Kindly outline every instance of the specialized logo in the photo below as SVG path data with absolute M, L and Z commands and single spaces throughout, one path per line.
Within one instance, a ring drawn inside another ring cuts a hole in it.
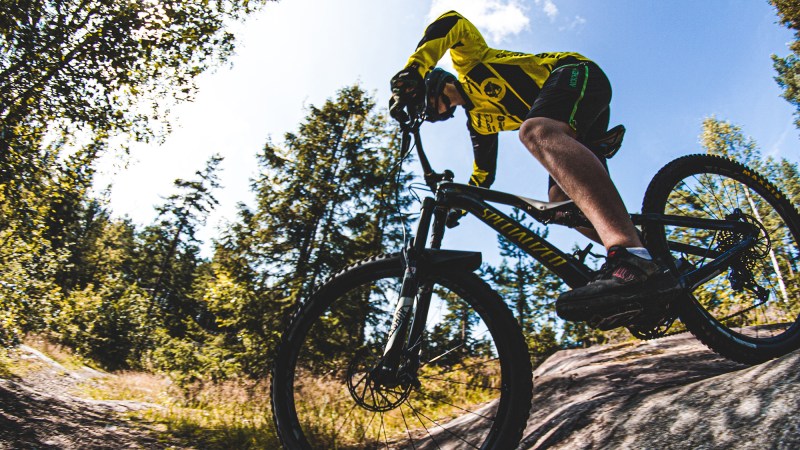
M 504 236 L 528 252 L 542 261 L 548 263 L 552 267 L 556 267 L 567 263 L 565 259 L 543 244 L 539 238 L 531 232 L 523 227 L 517 227 L 505 218 L 497 214 L 486 208 L 482 213 L 482 218 L 488 222 Z

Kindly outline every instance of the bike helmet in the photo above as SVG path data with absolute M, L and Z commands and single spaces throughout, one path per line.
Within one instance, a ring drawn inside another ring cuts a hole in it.
M 435 68 L 426 75 L 424 82 L 425 82 L 426 95 L 425 120 L 431 122 L 443 121 L 453 117 L 456 107 L 451 105 L 448 97 L 443 94 L 445 84 L 457 81 L 457 78 L 452 74 L 440 68 Z M 440 114 L 439 111 L 440 102 L 445 102 L 446 110 Z

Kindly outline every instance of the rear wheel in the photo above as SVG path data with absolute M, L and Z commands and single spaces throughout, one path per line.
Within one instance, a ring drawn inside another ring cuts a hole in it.
M 735 361 L 752 364 L 780 356 L 800 347 L 800 265 L 800 219 L 794 207 L 777 188 L 763 177 L 743 165 L 721 157 L 706 155 L 691 155 L 673 161 L 659 171 L 648 187 L 642 208 L 644 213 L 660 213 L 698 218 L 747 221 L 758 229 L 756 244 L 745 251 L 730 265 L 677 302 L 678 314 L 689 330 L 714 351 Z M 699 268 L 713 260 L 713 256 L 729 249 L 744 237 L 730 232 L 648 223 L 644 227 L 645 240 L 656 256 L 661 258 L 678 274 Z
M 415 381 L 385 383 L 372 375 L 381 358 L 403 274 L 402 260 L 396 254 L 359 263 L 333 277 L 300 308 L 283 336 L 273 372 L 272 399 L 274 418 L 283 446 L 290 449 L 367 448 L 465 448 L 506 449 L 516 447 L 526 423 L 532 391 L 531 366 L 526 346 L 516 321 L 498 295 L 475 274 L 464 271 L 433 270 L 420 281 L 433 284 L 433 294 L 418 377 Z

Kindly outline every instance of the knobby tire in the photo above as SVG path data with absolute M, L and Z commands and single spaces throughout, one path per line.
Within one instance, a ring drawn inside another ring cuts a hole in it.
M 433 292 L 471 308 L 486 328 L 482 340 L 489 336 L 493 342 L 482 351 L 496 354 L 497 358 L 458 356 L 463 347 L 452 345 L 448 350 L 423 348 L 423 367 L 420 371 L 421 388 L 368 389 L 363 375 L 350 375 L 345 366 L 356 367 L 363 361 L 372 361 L 381 354 L 358 338 L 343 344 L 333 337 L 343 327 L 348 329 L 349 336 L 365 335 L 381 326 L 370 314 L 394 301 L 395 297 L 385 301 L 374 295 L 384 283 L 388 285 L 402 278 L 403 264 L 399 254 L 377 256 L 352 265 L 333 276 L 297 309 L 282 337 L 273 367 L 271 392 L 274 421 L 282 444 L 288 449 L 337 448 L 421 448 L 420 443 L 427 440 L 426 448 L 437 448 L 438 440 L 451 439 L 460 448 L 503 449 L 515 448 L 525 427 L 530 407 L 532 388 L 531 364 L 526 344 L 516 320 L 498 294 L 475 274 L 464 270 L 426 269 L 419 277 L 437 284 Z M 492 402 L 472 406 L 469 400 L 442 398 L 441 383 L 445 380 L 474 394 L 487 390 L 497 396 L 495 410 Z M 324 406 L 302 395 L 309 378 L 325 381 L 337 403 L 330 401 Z M 341 414 L 348 417 L 327 428 L 320 421 L 308 419 L 324 416 L 334 403 L 341 408 Z M 457 426 L 464 417 L 483 421 L 487 432 L 477 437 L 474 425 Z M 440 319 L 432 306 L 428 320 L 429 324 Z M 359 431 L 346 436 L 341 430 L 350 427 Z M 347 393 L 347 377 L 355 388 Z M 362 320 L 370 325 L 360 328 L 355 325 Z M 429 404 L 437 405 L 439 409 L 427 409 Z M 320 361 L 330 359 L 328 366 Z M 373 395 L 361 395 L 369 390 Z M 335 327 L 330 325 L 340 319 Z
M 797 262 L 800 254 L 800 217 L 792 204 L 776 186 L 760 174 L 739 163 L 723 157 L 710 155 L 690 155 L 672 161 L 659 171 L 648 186 L 643 202 L 642 213 L 680 214 L 695 217 L 722 219 L 739 208 L 746 220 L 761 227 L 757 245 L 745 252 L 735 268 L 731 266 L 687 295 L 676 299 L 675 308 L 682 322 L 698 339 L 715 352 L 737 362 L 755 364 L 786 354 L 800 347 L 800 288 Z M 688 243 L 717 252 L 723 251 L 739 238 L 735 235 L 645 222 L 643 229 L 645 240 L 651 251 L 676 273 L 701 266 L 711 259 L 700 256 L 683 254 L 669 247 L 668 240 Z

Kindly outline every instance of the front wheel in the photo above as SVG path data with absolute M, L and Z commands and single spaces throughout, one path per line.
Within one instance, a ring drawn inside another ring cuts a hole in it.
M 507 449 L 516 447 L 525 426 L 530 406 L 532 386 L 530 359 L 520 329 L 507 307 L 493 290 L 475 274 L 463 270 L 431 269 L 419 274 L 421 284 L 432 284 L 433 294 L 416 380 L 384 382 L 372 375 L 381 358 L 403 277 L 402 257 L 395 255 L 386 255 L 358 263 L 334 276 L 300 307 L 284 334 L 276 356 L 272 382 L 272 402 L 275 424 L 282 443 L 287 449 L 400 448 L 445 448 Z
M 648 186 L 642 207 L 643 213 L 657 213 L 707 219 L 734 220 L 748 222 L 757 230 L 755 243 L 713 277 L 678 301 L 677 310 L 682 321 L 693 334 L 711 349 L 732 360 L 748 364 L 759 363 L 785 354 L 800 347 L 800 275 L 798 261 L 800 254 L 800 217 L 790 201 L 771 183 L 762 176 L 745 166 L 725 158 L 709 155 L 692 155 L 677 159 L 661 169 Z M 737 233 L 646 222 L 643 229 L 646 242 L 655 255 L 667 263 L 676 274 L 685 273 L 701 267 L 746 238 Z

